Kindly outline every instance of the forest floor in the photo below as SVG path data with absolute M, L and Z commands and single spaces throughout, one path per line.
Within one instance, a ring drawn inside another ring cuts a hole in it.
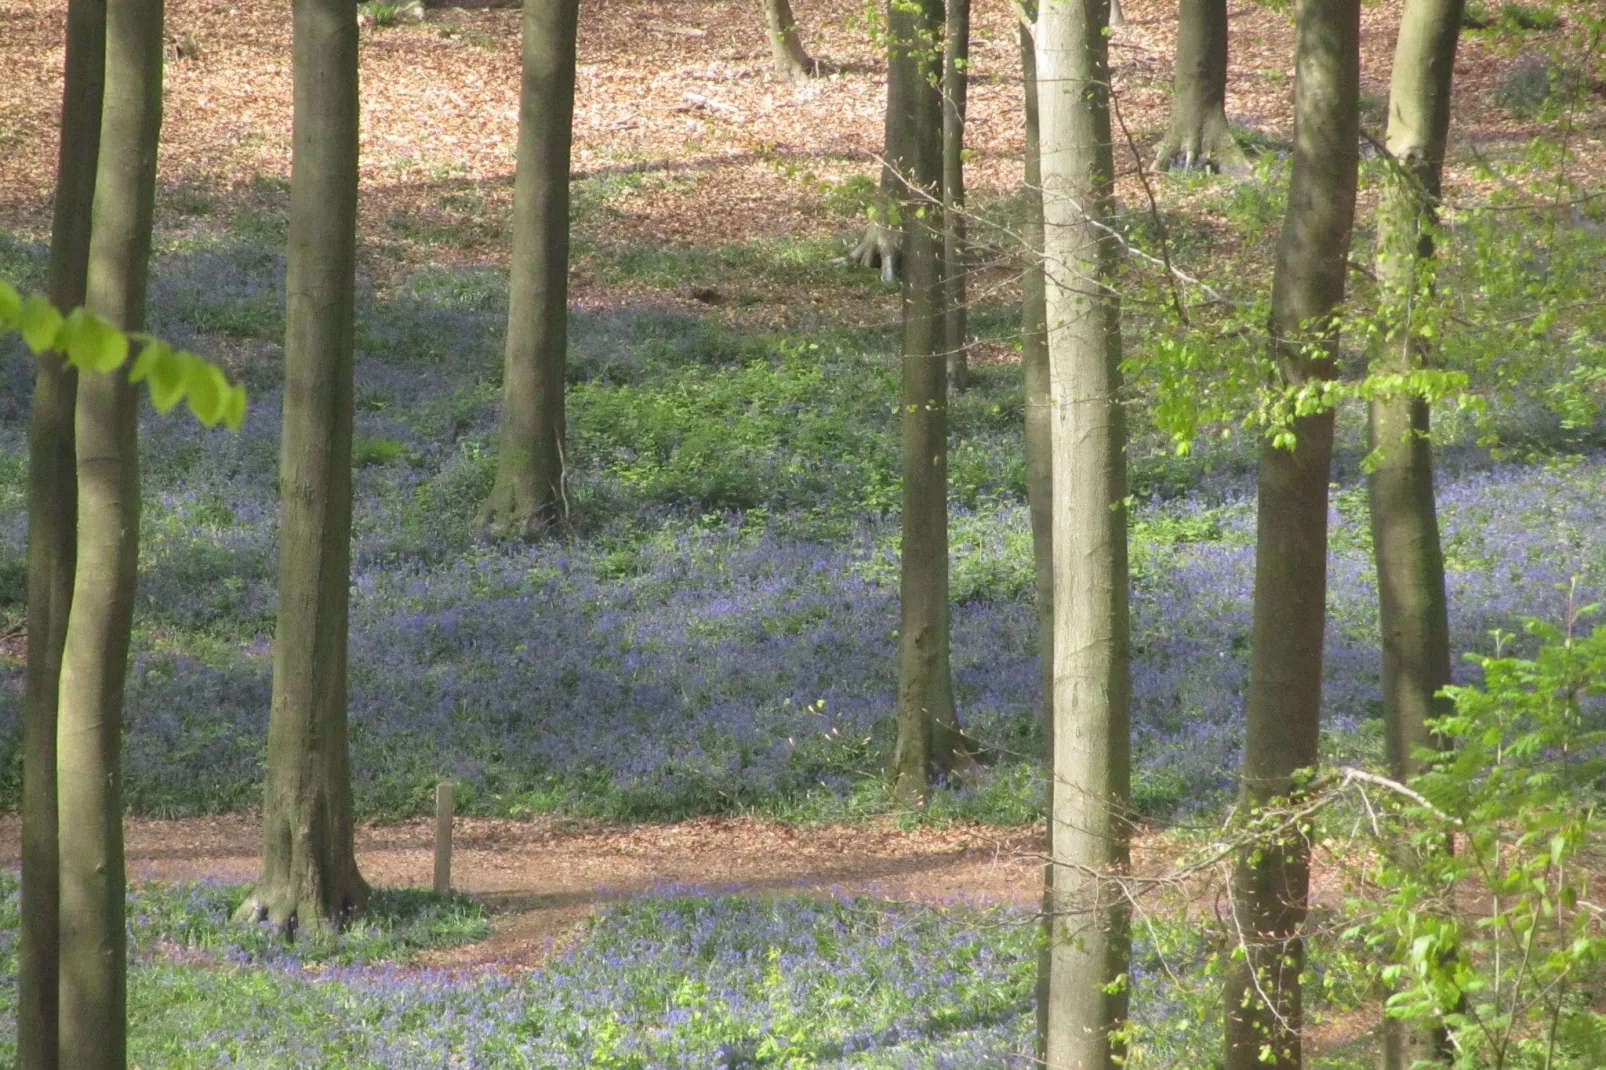
M 929 905 L 1032 906 L 1041 896 L 1040 832 L 1036 829 L 975 825 L 901 827 L 886 817 L 848 825 L 808 826 L 757 819 L 709 817 L 668 824 L 625 824 L 540 817 L 526 820 L 459 818 L 454 830 L 453 887 L 481 899 L 491 909 L 494 932 L 483 942 L 423 952 L 413 963 L 426 966 L 536 968 L 599 907 L 670 887 L 694 888 L 711 893 L 860 895 Z M 237 814 L 174 820 L 129 819 L 125 826 L 126 873 L 131 881 L 250 881 L 258 874 L 262 834 L 257 817 Z M 376 887 L 428 887 L 433 877 L 433 824 L 416 822 L 359 828 L 356 847 L 362 873 Z M 0 816 L 0 868 L 18 864 L 21 821 L 14 815 Z

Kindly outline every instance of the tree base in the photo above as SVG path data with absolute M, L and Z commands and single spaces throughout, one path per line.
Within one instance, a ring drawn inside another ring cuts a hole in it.
M 514 538 L 535 542 L 560 528 L 560 510 L 554 507 L 552 502 L 521 488 L 513 481 L 499 481 L 477 513 L 477 522 L 494 538 Z
M 304 888 L 297 894 L 288 881 L 263 882 L 233 914 L 235 924 L 249 925 L 270 924 L 289 942 L 293 942 L 298 931 L 325 932 L 342 930 L 366 908 L 370 890 L 366 882 L 354 869 L 334 896 L 320 896 L 314 889 Z M 334 908 L 326 910 L 326 902 Z
M 1181 130 L 1175 122 L 1170 132 L 1157 149 L 1154 164 L 1156 170 L 1165 171 L 1173 169 L 1211 171 L 1235 178 L 1248 178 L 1254 171 L 1247 156 L 1233 137 L 1224 116 L 1212 116 L 1204 120 L 1186 124 Z
M 856 246 L 844 257 L 844 262 L 866 268 L 879 267 L 882 282 L 890 284 L 898 280 L 903 235 L 901 229 L 890 227 L 876 220 L 870 220 L 864 235 Z

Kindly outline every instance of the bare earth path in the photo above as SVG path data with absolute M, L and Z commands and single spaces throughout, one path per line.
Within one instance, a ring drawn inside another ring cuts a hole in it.
M 1038 830 L 979 826 L 902 829 L 889 820 L 812 828 L 747 818 L 702 818 L 670 825 L 623 825 L 550 819 L 514 820 L 463 818 L 455 825 L 453 887 L 481 896 L 492 909 L 495 932 L 486 942 L 425 956 L 427 965 L 532 967 L 601 905 L 670 884 L 745 892 L 867 893 L 886 898 L 931 903 L 956 902 L 1034 904 L 1041 894 Z M 129 818 L 125 823 L 127 873 L 130 881 L 251 880 L 259 869 L 260 825 L 252 814 L 166 821 Z M 376 886 L 428 886 L 432 874 L 433 826 L 423 821 L 358 829 L 357 846 L 362 873 Z M 0 816 L 0 865 L 16 866 L 20 851 L 20 821 L 15 815 Z

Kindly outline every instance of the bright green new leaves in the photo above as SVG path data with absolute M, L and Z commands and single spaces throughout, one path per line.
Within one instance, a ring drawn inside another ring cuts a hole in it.
M 69 364 L 86 372 L 107 373 L 122 368 L 136 344 L 139 350 L 129 374 L 130 383 L 148 382 L 153 406 L 164 414 L 186 398 L 193 414 L 207 428 L 220 424 L 237 431 L 243 422 L 248 398 L 243 385 L 231 384 L 220 368 L 196 354 L 175 349 L 161 340 L 143 333 L 127 334 L 82 307 L 63 317 L 47 299 L 39 295 L 20 296 L 10 285 L 0 281 L 0 334 L 18 331 L 36 356 L 51 352 L 63 354 Z

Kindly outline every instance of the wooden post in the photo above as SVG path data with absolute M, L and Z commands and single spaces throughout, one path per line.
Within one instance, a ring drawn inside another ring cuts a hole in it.
M 454 800 L 454 786 L 449 780 L 438 784 L 436 792 L 434 873 L 434 893 L 445 894 L 451 887 L 450 875 L 452 852 L 452 835 Z

